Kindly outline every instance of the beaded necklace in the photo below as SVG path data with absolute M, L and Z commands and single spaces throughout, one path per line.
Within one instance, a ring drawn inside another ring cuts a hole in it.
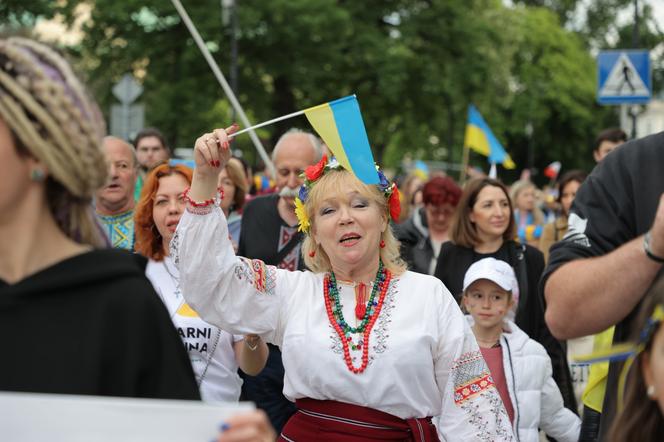
M 362 373 L 368 365 L 368 354 L 370 333 L 380 313 L 392 275 L 379 261 L 379 267 L 374 285 L 362 319 L 357 327 L 352 327 L 345 321 L 335 275 L 331 272 L 325 276 L 324 285 L 324 293 L 326 312 L 330 323 L 338 334 L 342 344 L 345 362 L 349 370 L 356 374 Z M 354 367 L 350 354 L 350 348 L 354 350 L 362 350 L 362 361 L 360 367 Z M 362 334 L 362 338 L 355 344 L 352 340 L 352 334 Z M 379 291 L 378 300 L 374 299 Z

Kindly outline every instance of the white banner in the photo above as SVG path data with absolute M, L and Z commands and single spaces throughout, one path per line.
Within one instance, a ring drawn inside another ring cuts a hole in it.
M 34 442 L 38 441 L 63 442 L 208 442 L 218 437 L 221 424 L 231 415 L 254 408 L 251 403 L 208 404 L 196 401 L 141 399 L 106 397 L 0 392 L 0 440 L 15 442 Z

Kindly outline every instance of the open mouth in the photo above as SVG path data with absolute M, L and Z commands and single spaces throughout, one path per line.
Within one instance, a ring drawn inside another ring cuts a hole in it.
M 344 244 L 351 244 L 361 239 L 361 235 L 354 233 L 347 233 L 349 234 L 345 234 L 340 238 L 339 243 Z

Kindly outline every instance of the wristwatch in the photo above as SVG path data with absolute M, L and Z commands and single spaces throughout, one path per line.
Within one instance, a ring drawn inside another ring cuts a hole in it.
M 654 254 L 651 249 L 651 233 L 649 230 L 644 236 L 643 246 L 645 252 L 648 257 L 649 258 L 654 261 L 660 263 L 664 263 L 664 257 L 661 257 Z

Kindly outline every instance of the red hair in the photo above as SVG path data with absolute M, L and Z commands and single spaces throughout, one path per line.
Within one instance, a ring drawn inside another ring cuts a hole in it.
M 423 200 L 424 204 L 431 204 L 435 206 L 439 206 L 448 203 L 455 208 L 458 205 L 462 192 L 461 188 L 456 184 L 454 180 L 448 177 L 434 177 L 425 184 L 422 189 L 423 195 Z
M 165 163 L 156 167 L 147 175 L 142 189 L 140 198 L 137 203 L 134 215 L 135 231 L 135 251 L 147 257 L 156 261 L 162 261 L 165 255 L 163 248 L 163 238 L 156 228 L 153 217 L 153 210 L 154 200 L 159 187 L 159 180 L 163 177 L 170 176 L 176 174 L 183 176 L 189 184 L 191 184 L 193 172 L 190 168 L 181 164 L 173 165 Z

